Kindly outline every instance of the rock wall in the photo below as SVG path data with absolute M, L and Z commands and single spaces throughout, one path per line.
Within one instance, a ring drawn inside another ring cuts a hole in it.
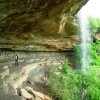
M 10 65 L 15 62 L 15 55 L 17 54 L 19 58 L 19 63 L 32 63 L 41 62 L 41 63 L 43 62 L 49 65 L 52 64 L 53 66 L 57 65 L 56 66 L 59 66 L 59 64 L 63 63 L 66 59 L 68 59 L 68 63 L 70 67 L 75 68 L 75 65 L 76 59 L 75 55 L 73 51 L 65 52 L 44 52 L 46 51 L 42 52 L 28 52 L 24 51 L 26 52 L 16 51 L 8 51 L 0 50 L 0 66 L 6 66 L 7 64 L 9 65 L 10 63 Z M 58 63 L 58 65 L 55 64 L 56 63 Z
M 66 51 L 72 49 L 75 44 L 79 43 L 79 34 L 77 21 L 75 17 L 75 15 L 79 10 L 88 0 L 0 0 L 0 44 L 0 48 L 8 48 L 13 50 L 17 50 L 36 51 Z

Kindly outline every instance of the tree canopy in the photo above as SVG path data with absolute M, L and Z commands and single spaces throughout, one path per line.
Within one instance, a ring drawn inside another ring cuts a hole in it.
M 89 26 L 90 32 L 95 33 L 100 33 L 100 18 L 94 18 L 90 16 L 88 19 L 89 19 Z

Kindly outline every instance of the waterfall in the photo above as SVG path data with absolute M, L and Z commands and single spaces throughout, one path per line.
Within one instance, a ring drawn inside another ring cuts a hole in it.
M 80 27 L 80 29 L 81 33 L 80 31 L 81 36 L 80 34 L 81 38 L 81 54 L 82 52 L 81 57 L 81 70 L 84 71 L 88 70 L 89 66 L 89 61 L 90 57 L 89 52 L 91 44 L 91 35 L 89 31 L 88 22 L 88 16 L 85 14 L 87 13 L 85 9 L 84 10 L 84 6 L 79 12 L 78 15 Z

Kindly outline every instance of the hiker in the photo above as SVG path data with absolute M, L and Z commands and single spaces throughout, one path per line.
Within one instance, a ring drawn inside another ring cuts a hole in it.
M 18 56 L 16 54 L 15 61 L 15 66 L 18 66 Z

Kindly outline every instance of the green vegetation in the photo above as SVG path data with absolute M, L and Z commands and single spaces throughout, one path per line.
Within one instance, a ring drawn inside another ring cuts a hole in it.
M 80 45 L 75 45 L 74 48 L 75 58 L 77 59 L 75 64 L 75 68 L 80 68 L 81 62 L 82 58 L 81 60 L 82 54 L 81 53 L 81 49 Z
M 77 71 L 79 70 L 75 71 L 71 70 L 68 66 L 68 60 L 64 61 L 64 65 L 63 63 L 59 68 L 53 68 L 51 67 L 49 71 L 50 74 L 49 79 L 49 91 L 54 98 L 54 100 L 100 100 L 100 42 L 94 42 L 96 43 L 92 43 L 91 49 L 90 51 L 91 59 L 89 60 L 90 64 L 89 70 L 88 70 L 85 72 Z
M 97 18 L 89 17 L 89 28 L 92 34 L 93 33 L 100 33 L 100 18 Z
M 58 69 L 54 68 L 50 68 L 50 72 L 48 73 L 50 73 L 49 82 L 49 86 L 50 86 L 49 90 L 51 94 L 54 98 L 56 100 L 80 100 L 80 97 L 76 95 L 80 94 L 79 88 L 80 86 L 79 82 L 81 77 L 80 77 L 79 73 L 76 73 L 74 76 L 74 73 L 68 68 L 66 63 L 65 63 Z
M 100 100 L 100 42 L 96 40 L 95 43 L 92 43 L 90 48 L 91 48 L 89 52 L 90 54 L 90 59 L 88 59 L 89 65 L 87 67 L 89 68 L 84 72 L 83 72 L 80 70 L 71 70 L 68 66 L 68 60 L 65 60 L 63 64 L 57 68 L 51 67 L 49 71 L 49 91 L 54 98 L 54 100 Z M 95 19 L 91 17 L 89 17 L 89 25 L 90 30 L 93 35 L 94 36 L 99 33 L 100 33 L 100 19 Z M 76 63 L 79 67 L 81 64 L 81 56 L 82 58 L 81 52 L 81 48 L 78 44 L 78 46 L 75 46 L 76 57 L 77 61 Z
M 97 67 L 99 68 L 100 66 L 100 42 L 98 41 L 94 43 L 92 43 L 90 51 L 90 53 L 91 57 L 90 55 L 91 58 L 89 64 L 90 62 L 90 65 L 92 68 Z

